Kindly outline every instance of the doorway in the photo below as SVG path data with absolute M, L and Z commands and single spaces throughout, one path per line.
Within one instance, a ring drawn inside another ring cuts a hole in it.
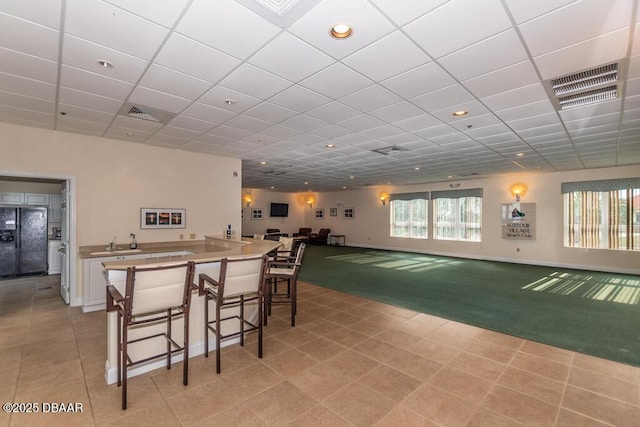
M 75 246 L 75 230 L 76 226 L 74 197 L 75 191 L 75 177 L 71 176 L 26 174 L 13 172 L 0 171 L 0 195 L 16 195 L 15 206 L 22 206 L 28 203 L 28 196 L 38 195 L 59 196 L 60 208 L 59 212 L 47 201 L 35 202 L 49 207 L 48 226 L 49 252 L 60 246 L 61 263 L 60 268 L 60 294 L 65 303 L 74 306 L 80 306 L 81 300 L 77 295 L 77 288 Z M 25 196 L 22 202 L 18 195 Z M 59 243 L 54 241 L 59 235 Z M 53 261 L 48 259 L 49 265 Z

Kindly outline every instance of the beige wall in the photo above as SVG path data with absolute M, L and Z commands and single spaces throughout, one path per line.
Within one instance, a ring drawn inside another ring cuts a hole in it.
M 640 252 L 632 252 L 596 249 L 565 248 L 563 243 L 564 221 L 563 197 L 559 191 L 562 182 L 633 177 L 639 176 L 640 172 L 637 166 L 620 167 L 568 172 L 512 175 L 494 178 L 460 181 L 460 188 L 483 188 L 483 209 L 482 242 L 474 243 L 434 240 L 430 228 L 428 240 L 416 239 L 393 238 L 389 236 L 390 212 L 388 202 L 384 207 L 379 199 L 381 193 L 396 193 L 450 189 L 449 183 L 444 183 L 404 186 L 387 186 L 360 190 L 311 194 L 317 200 L 313 207 L 324 208 L 325 219 L 315 220 L 312 209 L 306 208 L 299 224 L 311 226 L 315 232 L 320 228 L 330 228 L 333 234 L 344 234 L 348 245 L 412 251 L 475 258 L 623 272 L 640 274 Z M 536 203 L 537 225 L 537 235 L 535 240 L 507 240 L 502 238 L 501 205 L 515 201 L 508 189 L 513 183 L 522 182 L 529 186 L 522 203 Z M 253 198 L 268 201 L 277 197 L 271 192 L 262 192 L 253 190 Z M 354 207 L 355 219 L 343 219 L 342 214 L 343 207 Z M 329 208 L 338 208 L 338 217 L 329 217 Z M 309 194 L 303 193 L 288 197 L 307 198 Z M 242 224 L 246 225 L 250 221 L 245 219 Z M 279 197 L 286 197 L 281 192 Z
M 220 234 L 228 223 L 236 230 L 240 228 L 241 168 L 240 160 L 116 140 L 0 123 L 0 151 L 7 154 L 0 157 L 0 175 L 75 177 L 76 186 L 75 203 L 77 238 L 74 254 L 80 246 L 106 244 L 116 235 L 120 243 L 128 243 L 129 233 L 135 233 L 139 243 L 178 240 L 181 233 L 187 240 L 192 232 L 199 240 L 206 234 Z M 142 207 L 186 208 L 187 218 L 185 229 L 140 230 L 140 211 Z

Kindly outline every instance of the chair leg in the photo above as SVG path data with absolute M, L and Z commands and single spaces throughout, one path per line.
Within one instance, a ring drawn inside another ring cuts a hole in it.
M 297 311 L 297 280 L 293 279 L 290 284 L 291 286 L 291 326 L 295 328 L 295 318 Z
M 220 351 L 221 339 L 220 318 L 221 312 L 220 305 L 220 301 L 216 301 L 216 359 L 216 371 L 218 375 L 221 370 L 220 362 L 221 358 Z
M 123 339 L 122 344 L 122 409 L 125 410 L 127 409 L 127 376 L 127 372 L 128 348 L 127 344 L 128 338 L 128 332 L 125 327 L 122 336 Z
M 209 315 L 208 309 L 209 305 L 208 301 L 209 301 L 208 295 L 204 295 L 204 344 L 205 347 L 204 352 L 206 358 L 207 356 L 208 359 L 209 353 L 209 342 L 208 338 L 209 330 L 209 318 L 208 313 Z
M 172 350 L 171 346 L 172 330 L 171 325 L 172 327 L 171 320 L 171 309 L 170 309 L 168 310 L 167 311 L 167 334 L 168 338 L 167 343 L 167 370 L 171 370 L 171 350 Z
M 189 350 L 189 311 L 190 310 L 186 309 L 183 318 L 184 325 L 183 362 L 183 385 L 188 386 L 188 372 Z
M 264 301 L 262 296 L 259 296 L 258 301 L 258 357 L 262 359 L 263 353 L 263 328 L 262 315 L 263 305 Z
M 263 305 L 264 303 L 263 316 L 263 325 L 268 327 L 268 320 L 269 310 L 271 303 L 271 288 L 272 284 L 271 279 L 266 279 L 264 285 L 264 300 Z
M 240 346 L 244 347 L 244 296 L 240 296 Z
M 121 353 L 123 349 L 122 338 L 122 316 L 119 310 L 117 316 L 117 339 L 118 347 L 117 345 L 118 350 L 117 355 L 117 373 L 118 377 L 117 384 L 119 388 L 122 384 L 122 355 Z

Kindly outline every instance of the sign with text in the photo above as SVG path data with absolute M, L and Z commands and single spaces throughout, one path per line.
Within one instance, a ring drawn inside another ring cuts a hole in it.
M 515 202 L 515 203 L 502 205 L 502 239 L 536 240 L 536 207 L 535 203 L 524 203 Z

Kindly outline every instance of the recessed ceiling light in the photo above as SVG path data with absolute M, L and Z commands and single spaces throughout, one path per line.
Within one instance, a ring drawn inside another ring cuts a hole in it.
M 224 103 L 228 105 L 233 105 L 237 102 L 231 99 L 227 99 L 223 101 L 225 102 Z
M 344 39 L 350 37 L 353 33 L 353 29 L 348 24 L 344 23 L 337 23 L 331 27 L 330 31 L 330 35 L 334 38 L 339 39 Z
M 524 153 L 517 153 L 516 156 L 519 157 L 523 157 L 524 155 Z
M 354 179 L 355 178 L 352 174 L 350 177 L 350 179 Z
M 275 189 L 275 187 L 273 186 L 271 186 L 270 189 Z
M 329 148 L 335 148 L 335 144 L 328 144 L 324 147 Z
M 420 167 L 414 167 L 415 170 L 420 170 Z
M 308 182 L 305 181 L 304 184 L 307 185 L 308 185 Z
M 347 189 L 347 186 L 343 186 L 342 189 Z
M 125 132 L 125 135 L 128 136 L 133 136 L 134 134 L 133 132 L 129 131 Z
M 464 110 L 458 110 L 460 111 L 455 111 L 453 114 L 453 116 L 458 117 L 464 116 L 468 114 L 468 111 Z
M 97 63 L 104 68 L 112 68 L 113 66 L 109 61 L 103 60 L 98 60 Z
M 261 166 L 262 165 L 266 165 L 268 163 L 265 161 L 260 161 Z

